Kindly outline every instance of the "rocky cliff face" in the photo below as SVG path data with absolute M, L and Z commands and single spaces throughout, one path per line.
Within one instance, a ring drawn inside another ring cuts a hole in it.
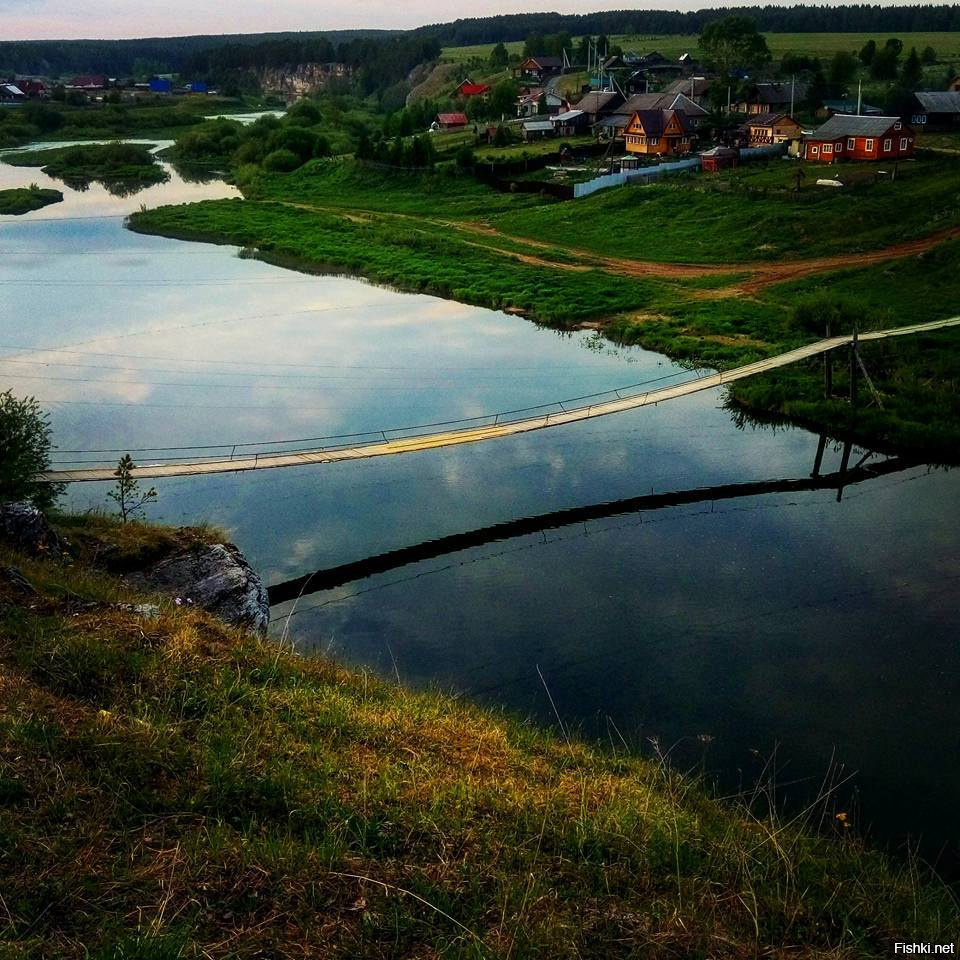
M 346 64 L 336 63 L 306 63 L 279 67 L 265 67 L 257 71 L 257 76 L 265 92 L 293 97 L 306 96 L 329 85 L 332 79 L 349 77 L 352 73 Z

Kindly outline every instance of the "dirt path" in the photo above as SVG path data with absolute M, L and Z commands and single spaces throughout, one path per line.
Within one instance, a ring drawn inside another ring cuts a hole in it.
M 443 226 L 459 232 L 482 236 L 545 252 L 559 251 L 578 260 L 578 264 L 563 263 L 552 259 L 485 244 L 470 244 L 535 265 L 574 271 L 596 268 L 623 276 L 684 280 L 727 275 L 746 276 L 727 285 L 689 292 L 691 296 L 702 299 L 719 299 L 753 294 L 768 286 L 816 274 L 876 264 L 921 254 L 950 239 L 960 238 L 960 226 L 950 227 L 920 238 L 869 251 L 806 259 L 775 261 L 755 261 L 716 264 L 667 262 L 606 256 L 595 252 L 555 242 L 551 243 L 506 233 L 484 223 L 458 221 L 391 212 L 369 211 L 364 214 L 348 213 L 339 208 L 280 201 L 297 208 L 337 214 L 355 222 L 369 222 L 379 216 Z
M 679 280 L 736 274 L 748 274 L 747 278 L 728 287 L 699 291 L 695 295 L 707 298 L 719 298 L 752 293 L 769 285 L 819 273 L 874 264 L 921 254 L 948 240 L 960 237 L 960 227 L 951 227 L 921 238 L 870 251 L 836 255 L 803 260 L 769 261 L 715 264 L 676 263 L 610 257 L 556 243 L 552 244 L 507 234 L 483 224 L 443 221 L 447 225 L 465 231 L 496 237 L 546 250 L 559 249 L 588 263 L 622 275 L 645 277 L 649 276 Z

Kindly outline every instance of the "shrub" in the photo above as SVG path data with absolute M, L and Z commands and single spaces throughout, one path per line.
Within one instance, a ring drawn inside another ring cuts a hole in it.
M 8 390 L 0 395 L 0 501 L 30 500 L 41 508 L 50 506 L 62 489 L 57 485 L 40 483 L 35 480 L 37 474 L 49 469 L 49 454 L 51 447 L 51 431 L 48 418 L 34 398 L 18 399 Z
M 263 163 L 264 169 L 271 172 L 289 172 L 294 170 L 302 165 L 301 159 L 291 151 L 287 149 L 276 149 L 265 157 Z

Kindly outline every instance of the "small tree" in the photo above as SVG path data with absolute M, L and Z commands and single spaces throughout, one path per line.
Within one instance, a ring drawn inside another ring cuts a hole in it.
M 508 63 L 509 57 L 507 49 L 501 41 L 494 47 L 490 57 L 490 61 L 491 67 L 498 69 L 502 69 L 506 67 Z
M 125 454 L 118 462 L 114 475 L 117 479 L 114 489 L 108 492 L 108 497 L 116 502 L 119 509 L 122 522 L 126 523 L 135 513 L 142 511 L 147 503 L 155 501 L 157 497 L 156 490 L 152 487 L 144 493 L 140 491 L 138 482 L 132 474 L 136 466 L 129 454 Z
M 43 508 L 51 505 L 62 490 L 62 485 L 39 483 L 35 476 L 49 469 L 49 455 L 51 447 L 51 430 L 47 416 L 33 397 L 22 399 L 14 397 L 11 390 L 0 394 L 0 501 L 30 500 L 37 506 Z

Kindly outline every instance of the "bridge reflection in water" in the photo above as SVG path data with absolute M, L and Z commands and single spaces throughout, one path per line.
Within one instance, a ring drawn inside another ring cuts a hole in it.
M 725 501 L 771 494 L 836 489 L 839 501 L 845 487 L 917 467 L 919 461 L 898 457 L 870 463 L 871 453 L 867 453 L 852 467 L 848 467 L 853 447 L 849 442 L 844 445 L 840 470 L 822 476 L 819 472 L 828 438 L 820 436 L 812 475 L 805 478 L 744 482 L 687 490 L 645 495 L 572 508 L 506 521 L 469 531 L 453 534 L 320 570 L 270 586 L 268 590 L 270 605 L 275 606 L 379 574 L 467 549 L 598 519 L 692 504 Z

